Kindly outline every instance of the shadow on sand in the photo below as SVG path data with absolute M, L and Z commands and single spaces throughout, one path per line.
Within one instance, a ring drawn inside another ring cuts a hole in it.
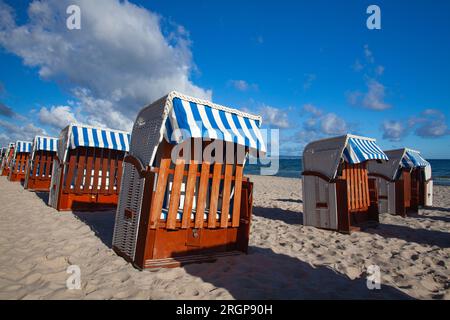
M 38 198 L 40 198 L 46 205 L 48 204 L 49 196 L 49 192 L 45 192 L 37 191 L 35 192 L 34 192 Z
M 268 248 L 250 247 L 249 254 L 232 257 L 222 258 L 212 263 L 194 264 L 184 265 L 186 272 L 218 287 L 226 289 L 235 299 L 412 299 L 411 297 L 396 288 L 381 283 L 381 290 L 368 290 L 365 274 L 354 280 L 338 273 L 329 268 L 321 266 L 314 268 L 309 264 L 298 259 L 284 254 L 279 254 Z
M 431 210 L 445 212 L 449 212 L 450 214 L 450 208 L 440 207 L 425 207 L 422 209 L 427 210 Z
M 301 212 L 276 208 L 254 207 L 253 210 L 253 215 L 269 219 L 282 221 L 288 224 L 296 225 L 303 224 L 303 216 Z
M 304 202 L 300 199 L 285 199 L 281 198 L 279 199 L 275 199 L 275 201 L 285 202 L 298 203 L 302 203 Z
M 106 211 L 84 212 L 78 211 L 72 212 L 76 217 L 90 227 L 103 243 L 110 248 L 112 247 L 112 243 L 113 233 L 115 221 L 115 211 L 108 210 L 110 211 Z
M 433 246 L 437 246 L 441 248 L 450 248 L 450 238 L 448 233 L 434 230 L 419 229 L 415 229 L 410 227 L 397 225 L 385 224 L 380 223 L 377 228 L 366 230 L 367 233 L 377 234 L 385 238 L 394 238 L 402 240 L 409 242 L 414 242 L 419 244 Z

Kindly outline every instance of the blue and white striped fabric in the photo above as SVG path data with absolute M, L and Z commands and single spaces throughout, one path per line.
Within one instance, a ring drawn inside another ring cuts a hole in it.
M 32 146 L 32 142 L 24 141 L 17 141 L 16 144 L 16 152 L 22 152 L 27 153 L 31 152 Z
M 35 151 L 39 151 L 41 150 L 45 151 L 56 152 L 57 150 L 58 139 L 56 138 L 40 136 L 36 136 L 35 139 L 35 148 L 34 146 Z
M 344 150 L 343 154 L 345 161 L 351 164 L 355 164 L 363 162 L 369 160 L 388 160 L 387 156 L 376 143 L 375 140 L 364 139 L 364 138 L 349 137 L 346 148 Z
M 172 143 L 180 143 L 185 140 L 191 138 L 196 138 L 217 139 L 242 145 L 265 152 L 266 152 L 265 144 L 260 131 L 260 121 L 232 112 L 209 106 L 188 101 L 175 97 L 172 102 L 173 106 L 169 114 L 168 120 L 165 125 L 165 136 L 166 140 Z
M 406 160 L 409 165 L 407 167 L 425 167 L 430 165 L 430 163 L 423 158 L 420 154 L 419 152 L 412 150 L 407 150 L 403 159 L 402 158 L 402 163 L 404 163 L 403 160 Z M 412 163 L 413 166 L 410 165 Z
M 99 128 L 94 128 L 85 126 L 77 125 L 73 125 L 71 129 L 70 138 L 70 149 L 74 149 L 78 147 L 92 147 L 123 151 L 129 151 L 129 148 L 131 136 L 130 134 L 126 132 L 109 129 Z

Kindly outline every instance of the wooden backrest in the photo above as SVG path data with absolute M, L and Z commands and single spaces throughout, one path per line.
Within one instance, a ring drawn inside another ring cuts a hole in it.
M 13 170 L 13 173 L 19 173 L 17 174 L 25 173 L 28 162 L 29 153 L 21 152 L 16 153 L 12 170 Z
M 367 168 L 365 162 L 357 164 L 350 164 L 344 161 L 343 166 L 342 174 L 341 178 L 347 181 L 347 197 L 348 207 L 350 211 L 362 211 L 367 210 L 370 205 L 369 185 Z
M 94 194 L 118 194 L 120 190 L 121 179 L 122 175 L 122 163 L 124 155 L 123 151 L 112 150 L 99 148 L 83 147 L 69 150 L 67 161 L 64 166 L 64 172 L 63 191 L 67 193 L 76 193 L 81 194 L 85 193 Z
M 35 152 L 34 158 L 30 163 L 31 166 L 29 171 L 30 177 L 37 178 L 47 179 L 51 178 L 53 160 L 56 154 L 55 152 L 40 150 Z
M 211 163 L 206 160 L 192 159 L 188 160 L 181 158 L 171 161 L 171 145 L 165 145 L 162 149 L 158 167 L 151 169 L 156 173 L 155 186 L 151 197 L 150 224 L 151 228 L 161 227 L 171 229 L 194 227 L 195 228 L 217 228 L 238 227 L 240 222 L 241 197 L 243 177 L 243 164 L 241 163 L 223 161 Z M 162 211 L 167 212 L 166 219 L 161 219 Z M 205 212 L 208 217 L 205 222 Z M 176 218 L 181 214 L 181 219 Z M 151 195 L 143 195 L 147 197 Z

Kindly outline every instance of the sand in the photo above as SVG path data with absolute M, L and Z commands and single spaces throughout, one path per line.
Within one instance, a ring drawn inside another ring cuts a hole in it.
M 299 179 L 251 176 L 255 184 L 254 214 L 248 255 L 221 258 L 215 263 L 193 264 L 180 268 L 139 271 L 110 250 L 115 212 L 76 213 L 68 212 L 59 213 L 46 205 L 47 194 L 26 191 L 17 183 L 12 183 L 0 176 L 0 299 L 324 299 L 328 298 L 363 299 L 450 299 L 450 187 L 435 186 L 434 200 L 435 208 L 421 209 L 418 215 L 406 218 L 386 214 L 380 215 L 380 227 L 348 235 L 302 226 L 301 184 Z M 366 283 L 368 265 L 378 265 L 381 273 L 381 290 L 368 290 Z M 66 271 L 69 265 L 79 265 L 81 272 L 81 289 L 67 289 L 66 281 L 70 275 Z

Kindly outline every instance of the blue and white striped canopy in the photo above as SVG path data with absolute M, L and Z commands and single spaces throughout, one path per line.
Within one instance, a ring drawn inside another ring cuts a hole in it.
M 376 143 L 374 139 L 366 139 L 362 137 L 349 137 L 348 140 L 347 145 L 343 152 L 343 156 L 345 161 L 349 163 L 354 164 L 360 163 L 369 160 L 388 160 L 387 156 Z
M 182 99 L 178 97 L 174 97 L 172 101 L 173 105 L 166 122 L 164 135 L 167 141 L 173 144 L 178 143 L 190 138 L 196 138 L 217 139 L 235 143 L 265 152 L 266 152 L 265 144 L 260 131 L 260 121 L 258 117 L 253 116 L 231 109 L 217 107 L 211 103 L 212 105 L 202 104 Z
M 23 152 L 27 153 L 31 152 L 32 146 L 32 142 L 24 141 L 17 141 L 16 143 L 16 147 L 15 152 Z
M 129 151 L 129 148 L 131 136 L 128 132 L 102 128 L 95 128 L 87 126 L 77 125 L 72 125 L 70 136 L 70 141 L 69 148 L 74 149 L 78 147 L 92 147 L 123 151 Z
M 57 150 L 58 139 L 56 138 L 40 136 L 36 136 L 35 139 L 34 151 L 39 151 L 41 150 L 46 151 L 56 152 Z
M 430 163 L 423 158 L 420 154 L 419 152 L 412 150 L 407 150 L 402 160 L 402 165 L 408 168 L 421 167 L 425 167 L 430 165 Z

